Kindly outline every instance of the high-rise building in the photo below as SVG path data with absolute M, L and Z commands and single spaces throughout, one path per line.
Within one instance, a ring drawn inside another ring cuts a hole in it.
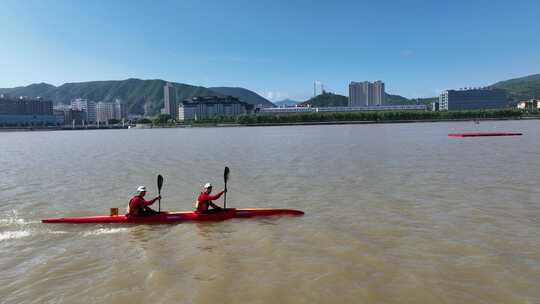
M 119 99 L 115 99 L 114 103 L 113 104 L 114 109 L 113 114 L 113 118 L 118 120 L 127 119 L 128 116 L 126 104 L 124 103 Z
M 509 106 L 505 91 L 499 89 L 480 88 L 476 89 L 448 90 L 442 92 L 439 97 L 439 110 L 467 110 L 488 109 L 505 108 Z
M 349 85 L 349 106 L 352 107 L 366 106 L 368 104 L 369 96 L 369 82 L 351 82 Z
M 125 104 L 119 99 L 115 99 L 115 101 L 111 103 L 112 102 L 101 102 L 97 103 L 96 108 L 96 121 L 102 123 L 107 122 L 112 119 L 122 120 L 127 118 L 127 109 Z
M 384 105 L 385 95 L 385 83 L 379 80 L 372 83 L 368 81 L 360 82 L 351 82 L 349 85 L 349 106 L 352 107 L 371 106 L 380 105 Z
M 72 100 L 71 105 L 73 110 L 77 110 L 86 112 L 86 116 L 87 120 L 88 123 L 92 123 L 97 122 L 97 116 L 96 105 L 93 101 L 86 99 L 77 98 L 77 99 Z
M 174 119 L 178 118 L 177 117 L 177 111 L 176 92 L 175 88 L 172 84 L 168 83 L 164 86 L 164 108 L 162 112 L 164 114 L 168 114 Z
M 114 107 L 113 103 L 99 102 L 98 102 L 96 106 L 96 118 L 97 122 L 102 123 L 108 123 L 108 121 L 114 118 Z
M 384 105 L 385 99 L 385 83 L 379 80 L 371 84 L 372 91 L 373 101 L 370 105 Z

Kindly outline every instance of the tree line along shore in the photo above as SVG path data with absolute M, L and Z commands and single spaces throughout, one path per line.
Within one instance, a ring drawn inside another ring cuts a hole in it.
M 455 121 L 474 120 L 502 120 L 536 118 L 540 119 L 540 110 L 497 109 L 499 110 L 444 111 L 437 112 L 427 111 L 384 111 L 362 112 L 350 112 L 300 113 L 272 114 L 252 114 L 236 116 L 216 116 L 211 118 L 180 122 L 172 121 L 169 115 L 161 114 L 153 119 L 141 119 L 135 123 L 130 124 L 130 126 L 147 127 L 197 127 L 220 126 L 251 126 L 282 125 L 323 124 L 374 123 L 415 122 Z M 49 126 L 13 127 L 6 126 L 0 129 L 29 129 L 33 130 L 44 129 L 52 130 L 57 129 L 72 129 L 68 126 Z M 98 128 L 100 129 L 110 129 L 127 128 L 128 126 L 111 125 Z M 97 129 L 96 127 L 77 127 L 76 129 Z
M 182 124 L 195 126 L 202 125 L 224 125 L 228 124 L 245 125 L 257 125 L 317 123 L 364 122 L 382 123 L 387 122 L 426 121 L 478 120 L 507 119 L 540 118 L 540 110 L 526 111 L 514 109 L 503 109 L 499 110 L 484 110 L 436 112 L 426 111 L 390 111 L 323 113 L 298 113 L 276 114 L 260 114 L 242 115 L 235 117 L 219 116 L 208 119 L 186 121 Z M 153 120 L 153 125 L 167 125 L 166 121 Z

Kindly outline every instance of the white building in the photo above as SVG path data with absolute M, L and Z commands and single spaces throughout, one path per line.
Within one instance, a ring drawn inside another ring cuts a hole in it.
M 253 110 L 253 105 L 243 102 L 236 98 L 231 96 L 223 97 L 210 96 L 206 97 L 195 97 L 188 100 L 184 100 L 178 108 L 178 120 L 182 121 L 187 120 L 196 120 L 210 118 L 217 116 L 237 116 L 243 114 L 249 113 Z
M 97 118 L 96 117 L 97 122 L 102 123 L 108 123 L 108 121 L 114 118 L 114 107 L 112 103 L 100 102 L 98 102 L 96 106 Z
M 127 107 L 125 103 L 121 102 L 123 101 L 119 99 L 115 99 L 114 103 L 113 104 L 114 108 L 113 115 L 114 113 L 113 118 L 118 120 L 127 119 L 128 117 Z
M 71 106 L 73 110 L 83 111 L 86 112 L 87 122 L 89 123 L 93 123 L 97 122 L 97 111 L 95 102 L 91 101 L 92 100 L 78 98 L 76 99 L 75 99 L 71 102 Z
M 536 109 L 540 108 L 540 99 L 533 99 L 529 100 L 521 101 L 517 104 L 517 108 L 520 109 Z
M 427 110 L 427 105 L 394 105 L 392 106 L 376 106 L 354 107 L 299 107 L 277 108 L 263 108 L 259 109 L 259 113 L 307 113 L 330 112 L 358 112 L 381 111 L 423 111 Z
M 115 101 L 111 103 L 109 102 L 98 102 L 96 106 L 96 113 L 97 111 L 96 121 L 101 123 L 105 123 L 112 119 L 122 120 L 127 118 L 127 111 L 126 104 L 122 103 L 120 99 L 115 99 Z

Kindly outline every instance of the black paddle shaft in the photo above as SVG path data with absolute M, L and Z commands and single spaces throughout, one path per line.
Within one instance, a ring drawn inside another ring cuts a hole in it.
M 224 197 L 224 209 L 226 209 L 226 205 L 227 189 L 227 183 L 229 175 L 229 171 L 230 171 L 228 167 L 225 167 L 224 172 L 224 185 L 225 183 L 224 190 L 225 190 Z
M 161 196 L 160 194 L 162 186 L 163 186 L 163 179 L 162 175 L 158 175 L 157 179 L 158 195 L 159 196 Z M 161 197 L 160 197 L 158 203 L 158 212 L 160 212 Z

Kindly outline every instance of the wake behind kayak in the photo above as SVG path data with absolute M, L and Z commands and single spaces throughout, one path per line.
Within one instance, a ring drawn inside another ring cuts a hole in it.
M 299 210 L 289 209 L 263 208 L 254 208 L 240 209 L 230 208 L 222 212 L 212 213 L 200 213 L 193 211 L 163 212 L 157 215 L 145 216 L 108 215 L 103 215 L 80 217 L 68 217 L 43 219 L 41 223 L 70 223 L 74 224 L 97 223 L 117 223 L 150 224 L 154 223 L 165 224 L 169 223 L 173 224 L 188 221 L 218 221 L 236 218 L 247 218 L 263 216 L 270 216 L 285 215 L 300 216 L 305 213 Z

